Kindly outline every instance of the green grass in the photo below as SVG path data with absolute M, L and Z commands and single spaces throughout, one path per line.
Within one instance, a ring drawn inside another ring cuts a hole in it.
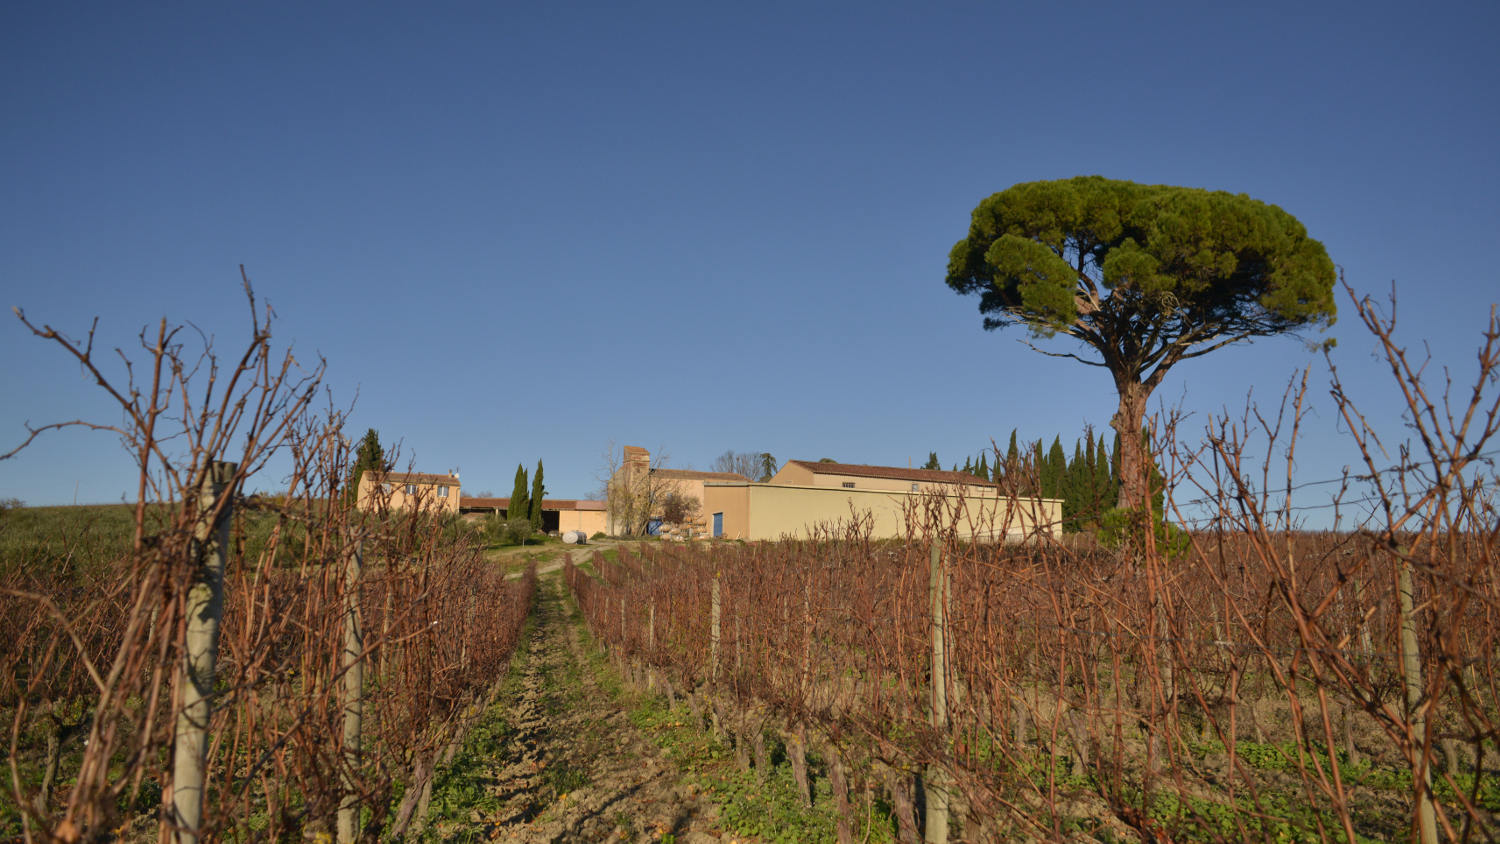
M 513 730 L 507 720 L 504 704 L 497 704 L 491 708 L 469 732 L 459 753 L 435 776 L 426 824 L 426 840 L 456 840 L 433 835 L 434 831 L 444 829 L 451 825 L 468 826 L 471 814 L 492 815 L 503 809 L 499 798 L 488 785 L 487 772 L 496 759 L 503 758 Z
M 128 557 L 134 539 L 134 504 L 110 504 L 6 509 L 0 516 L 0 576 L 21 574 L 41 577 L 62 585 L 84 585 L 113 574 L 117 566 Z M 273 510 L 247 507 L 239 511 L 234 521 L 234 546 L 239 557 L 250 561 L 261 555 L 279 519 Z M 300 519 L 290 519 L 284 524 L 276 562 L 282 565 L 295 565 L 305 529 Z M 167 528 L 176 511 L 172 505 L 152 504 L 145 509 L 145 535 L 149 537 Z
M 502 808 L 497 795 L 488 787 L 490 766 L 497 760 L 505 758 L 514 730 L 508 719 L 508 705 L 521 694 L 521 670 L 526 658 L 524 644 L 532 637 L 535 620 L 530 615 L 524 624 L 500 691 L 492 704 L 465 736 L 459 751 L 450 763 L 435 774 L 431 800 L 422 835 L 424 841 L 480 841 L 480 829 L 469 821 L 475 811 L 482 816 L 494 814 Z M 401 796 L 395 794 L 392 801 L 392 813 Z
M 809 757 L 809 777 L 813 785 L 814 806 L 809 809 L 801 804 L 784 744 L 768 734 L 767 746 L 774 768 L 764 780 L 754 771 L 739 770 L 729 749 L 697 720 L 683 703 L 669 709 L 661 696 L 629 692 L 602 651 L 584 626 L 581 614 L 571 598 L 566 603 L 569 624 L 577 625 L 593 671 L 601 688 L 624 707 L 633 725 L 662 749 L 687 781 L 702 790 L 720 807 L 720 822 L 728 832 L 776 842 L 822 842 L 836 839 L 837 820 L 825 767 L 819 759 Z M 869 841 L 893 841 L 894 823 L 888 811 L 878 807 L 868 815 L 869 831 L 855 830 Z M 618 552 L 612 548 L 603 552 L 606 557 Z
M 129 552 L 134 534 L 134 508 L 131 504 L 21 508 L 6 510 L 0 517 L 0 575 L 19 571 L 46 571 L 62 575 L 86 578 L 97 573 Z M 148 510 L 148 519 L 165 519 L 165 509 L 158 507 Z
M 764 779 L 755 770 L 740 770 L 733 760 L 733 752 L 710 731 L 705 730 L 684 704 L 669 709 L 661 697 L 644 695 L 635 699 L 629 713 L 633 724 L 662 748 L 688 781 L 705 791 L 720 808 L 719 820 L 727 831 L 775 842 L 821 842 L 835 839 L 837 819 L 826 769 L 819 758 L 809 757 L 809 775 L 813 785 L 814 807 L 804 807 L 798 795 L 787 750 L 777 737 L 767 736 L 768 754 L 773 764 Z M 891 840 L 892 821 L 888 813 L 879 810 L 870 817 L 870 841 Z

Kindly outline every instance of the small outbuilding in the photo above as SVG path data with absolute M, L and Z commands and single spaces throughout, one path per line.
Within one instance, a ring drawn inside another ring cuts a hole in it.
M 604 501 L 565 499 L 543 499 L 542 501 L 542 530 L 548 533 L 559 533 L 573 530 L 582 531 L 587 536 L 606 530 L 606 509 Z M 466 518 L 479 519 L 492 515 L 508 518 L 510 499 L 506 497 L 466 497 L 461 500 L 459 510 Z

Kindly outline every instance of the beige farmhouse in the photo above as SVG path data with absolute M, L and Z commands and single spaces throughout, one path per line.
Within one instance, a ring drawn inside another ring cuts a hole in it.
M 996 485 L 956 472 L 821 462 L 789 461 L 768 483 L 714 482 L 705 483 L 703 505 L 711 535 L 725 539 L 768 540 L 786 537 L 807 537 L 819 528 L 838 525 L 857 518 L 868 522 L 874 538 L 899 538 L 907 535 L 909 518 L 935 502 L 935 496 L 962 536 L 989 541 L 1017 541 L 1040 534 L 1061 535 L 1061 500 L 1005 496 Z
M 397 510 L 417 508 L 455 514 L 459 512 L 460 494 L 460 482 L 457 474 L 402 473 L 366 471 L 361 474 L 357 490 L 357 506 L 364 510 L 386 508 Z
M 620 466 L 608 483 L 608 533 L 620 535 L 646 531 L 680 539 L 711 537 L 746 540 L 771 540 L 787 537 L 806 537 L 821 528 L 845 524 L 855 518 L 868 523 L 875 538 L 900 538 L 908 535 L 910 519 L 936 505 L 963 536 L 990 541 L 1016 541 L 1042 534 L 1061 534 L 1061 500 L 1008 496 L 996 485 L 962 472 L 792 460 L 765 483 L 754 483 L 740 474 L 652 468 L 648 450 L 627 445 Z M 664 518 L 663 502 L 671 495 L 683 496 L 697 507 L 675 523 Z

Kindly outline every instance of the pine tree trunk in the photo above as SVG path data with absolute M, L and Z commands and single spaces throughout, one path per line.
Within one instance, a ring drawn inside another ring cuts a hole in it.
M 1149 477 L 1149 457 L 1146 446 L 1142 439 L 1142 430 L 1150 389 L 1147 385 L 1131 380 L 1116 379 L 1119 402 L 1118 408 L 1110 423 L 1119 436 L 1120 444 L 1119 466 L 1115 467 L 1121 482 L 1117 507 L 1133 510 L 1142 508 L 1150 502 Z

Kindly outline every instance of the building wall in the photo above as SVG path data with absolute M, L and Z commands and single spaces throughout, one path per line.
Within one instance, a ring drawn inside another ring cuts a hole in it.
M 564 510 L 558 511 L 559 523 L 559 531 L 579 530 L 585 532 L 588 536 L 592 536 L 596 533 L 607 531 L 607 512 L 601 509 L 599 510 Z
M 674 491 L 686 497 L 696 501 L 699 505 L 699 513 L 703 512 L 702 506 L 704 499 L 704 490 L 705 482 L 700 479 L 691 479 L 675 478 L 658 480 L 659 486 L 657 492 L 658 496 Z
M 779 485 L 798 486 L 815 486 L 815 474 L 806 467 L 788 460 L 773 476 L 767 483 Z
M 714 484 L 705 486 L 702 511 L 708 520 L 708 533 L 712 535 L 713 516 L 716 512 L 723 513 L 723 538 L 734 539 L 751 539 L 750 512 L 750 491 L 752 484 L 740 483 L 738 484 Z
M 906 491 L 831 487 L 756 484 L 707 484 L 704 511 L 711 521 L 714 512 L 724 513 L 724 539 L 773 540 L 788 536 L 806 539 L 817 526 L 830 526 L 848 522 L 854 514 L 870 518 L 874 538 L 900 538 L 906 535 L 906 509 L 924 506 L 927 493 L 911 493 L 908 481 Z M 990 489 L 987 494 L 950 498 L 947 506 L 961 508 L 959 534 L 993 541 L 1018 540 L 1034 532 L 1038 523 L 1054 536 L 1060 535 L 1061 500 L 1001 499 Z

